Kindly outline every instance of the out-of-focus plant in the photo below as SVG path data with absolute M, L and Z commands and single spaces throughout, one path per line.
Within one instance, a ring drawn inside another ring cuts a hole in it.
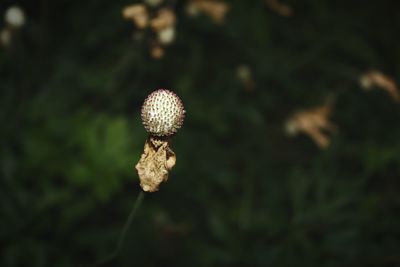
M 360 78 L 360 84 L 364 90 L 370 90 L 374 87 L 378 87 L 378 88 L 387 92 L 393 100 L 397 102 L 400 101 L 400 93 L 398 88 L 394 80 L 390 77 L 377 70 L 370 70 L 372 71 L 365 72 Z

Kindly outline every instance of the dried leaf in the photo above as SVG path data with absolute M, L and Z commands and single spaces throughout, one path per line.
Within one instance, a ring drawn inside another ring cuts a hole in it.
M 176 158 L 175 154 L 169 146 L 168 140 L 161 139 L 159 138 L 149 137 L 146 141 L 144 148 L 144 151 L 139 161 L 136 166 L 137 171 L 140 179 L 140 185 L 144 191 L 152 192 L 157 191 L 161 182 L 167 181 L 168 177 L 168 173 L 174 166 L 176 162 Z
M 360 85 L 366 90 L 368 90 L 375 86 L 380 88 L 380 89 L 384 90 L 390 95 L 392 99 L 396 101 L 400 101 L 400 96 L 398 88 L 394 80 L 390 77 L 377 70 L 371 70 L 361 75 L 360 80 Z
M 9 28 L 5 28 L 0 31 L 0 43 L 5 47 L 9 47 L 11 43 L 12 39 L 12 37 L 11 30 Z
M 290 135 L 295 135 L 302 132 L 312 138 L 315 143 L 321 148 L 326 148 L 330 143 L 330 138 L 329 133 L 335 132 L 337 129 L 336 125 L 329 121 L 329 117 L 332 111 L 332 108 L 330 104 L 325 104 L 325 105 L 303 111 L 299 111 L 290 117 L 286 124 L 286 132 Z

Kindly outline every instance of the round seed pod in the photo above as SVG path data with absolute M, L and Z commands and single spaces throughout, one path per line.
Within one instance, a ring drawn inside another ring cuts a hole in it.
M 142 122 L 147 132 L 154 136 L 163 137 L 170 136 L 176 133 L 178 129 L 182 126 L 184 120 L 185 112 L 181 99 L 174 93 L 168 90 L 164 89 L 160 89 L 153 92 L 146 98 L 142 107 L 141 114 Z

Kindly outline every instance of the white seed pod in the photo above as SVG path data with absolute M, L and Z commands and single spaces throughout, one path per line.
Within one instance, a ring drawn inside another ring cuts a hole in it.
M 151 135 L 160 137 L 169 136 L 175 134 L 182 125 L 184 120 L 185 112 L 183 104 L 179 97 L 174 93 L 170 91 L 164 89 L 160 89 L 153 92 L 146 98 L 142 107 L 141 114 L 142 122 L 146 131 L 150 133 Z

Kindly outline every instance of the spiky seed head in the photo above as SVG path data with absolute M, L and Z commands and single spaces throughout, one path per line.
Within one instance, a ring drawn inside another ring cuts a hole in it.
M 141 114 L 142 122 L 146 131 L 150 133 L 151 135 L 160 137 L 169 136 L 175 134 L 180 127 L 182 126 L 185 114 L 185 111 L 181 99 L 174 93 L 168 90 L 164 89 L 160 89 L 153 92 L 146 98 L 142 107 Z

